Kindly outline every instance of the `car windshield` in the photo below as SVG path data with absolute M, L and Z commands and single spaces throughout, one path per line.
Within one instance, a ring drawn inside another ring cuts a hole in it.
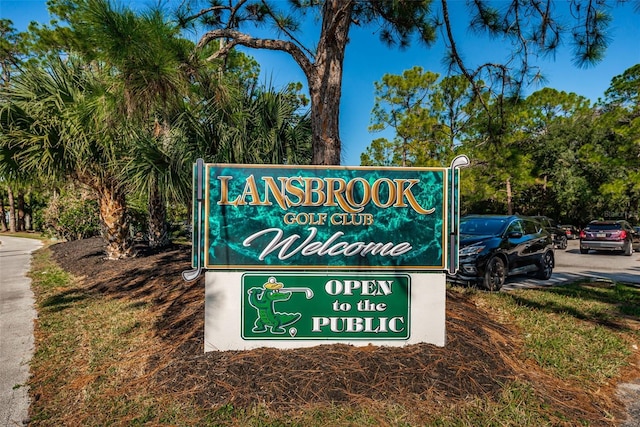
M 498 235 L 502 233 L 507 223 L 507 219 L 497 218 L 462 218 L 460 224 L 460 234 L 479 235 Z
M 621 229 L 621 225 L 619 224 L 597 223 L 599 224 L 592 224 L 588 225 L 586 229 L 589 230 L 595 229 L 596 230 L 617 230 Z

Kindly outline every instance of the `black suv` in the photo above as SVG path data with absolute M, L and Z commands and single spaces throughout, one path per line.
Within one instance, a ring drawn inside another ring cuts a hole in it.
M 545 280 L 550 279 L 554 265 L 554 246 L 551 236 L 540 223 L 529 217 L 498 215 L 469 215 L 460 219 L 460 228 L 459 270 L 456 275 L 447 277 L 450 282 L 474 283 L 478 282 L 485 290 L 496 291 L 500 289 L 509 275 L 529 273 L 540 279 Z
M 533 218 L 541 223 L 543 226 L 551 235 L 555 245 L 557 249 L 565 250 L 567 247 L 567 239 L 566 230 L 556 223 L 555 221 L 548 217 L 544 216 L 534 216 Z

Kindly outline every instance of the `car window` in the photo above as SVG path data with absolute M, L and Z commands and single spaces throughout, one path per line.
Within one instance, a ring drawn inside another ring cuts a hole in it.
M 535 219 L 545 227 L 549 227 L 552 226 L 549 219 L 545 217 L 535 217 Z
M 598 223 L 594 224 L 589 224 L 586 228 L 586 230 L 596 229 L 599 230 L 619 230 L 622 228 L 621 224 L 617 223 L 609 223 L 607 224 Z
M 525 233 L 526 234 L 537 234 L 540 230 L 540 226 L 533 221 L 525 221 L 524 225 Z
M 507 230 L 508 234 L 516 232 L 517 233 L 525 234 L 523 224 L 522 226 L 522 221 L 518 220 L 514 220 L 509 226 Z
M 481 235 L 496 235 L 501 234 L 504 229 L 506 221 L 504 219 L 496 218 L 462 218 L 460 224 L 460 234 Z

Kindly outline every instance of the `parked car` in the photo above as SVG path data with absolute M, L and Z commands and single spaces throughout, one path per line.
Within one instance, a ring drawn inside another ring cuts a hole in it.
M 543 226 L 552 236 L 556 248 L 563 250 L 567 249 L 567 238 L 566 231 L 558 225 L 555 221 L 550 218 L 546 216 L 534 216 L 533 218 L 540 222 Z
M 567 239 L 572 240 L 577 239 L 579 238 L 579 234 L 580 232 L 578 228 L 573 225 L 565 224 L 561 225 L 559 225 L 559 228 L 561 228 L 565 230 L 565 234 L 567 238 Z
M 640 251 L 640 233 L 633 229 L 627 221 L 623 220 L 606 220 L 602 221 L 591 221 L 580 234 L 580 253 L 587 254 L 589 250 L 604 251 L 620 251 L 626 255 L 631 256 L 634 250 Z
M 483 288 L 495 292 L 500 289 L 509 275 L 529 273 L 540 279 L 545 280 L 550 279 L 555 262 L 553 241 L 550 234 L 536 221 L 531 218 L 517 215 L 469 215 L 461 218 L 459 228 L 460 233 L 459 270 L 455 276 L 449 276 L 449 282 L 477 283 Z

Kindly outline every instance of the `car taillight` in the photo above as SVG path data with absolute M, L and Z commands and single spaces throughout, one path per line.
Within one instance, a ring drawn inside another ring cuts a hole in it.
M 621 230 L 619 236 L 621 240 L 622 240 L 626 239 L 627 235 L 626 231 L 625 230 Z
M 580 237 L 581 239 L 586 238 L 586 234 L 584 230 L 583 230 L 581 231 L 580 232 Z

